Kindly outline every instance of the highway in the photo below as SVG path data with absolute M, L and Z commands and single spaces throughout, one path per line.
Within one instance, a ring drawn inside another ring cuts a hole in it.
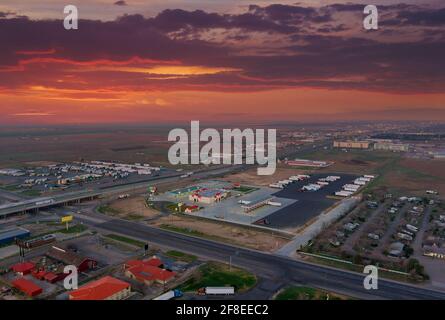
M 135 222 L 131 222 L 118 219 L 114 219 L 101 223 L 93 223 L 94 227 L 105 231 L 117 233 L 147 241 L 148 243 L 177 249 L 206 258 L 219 261 L 228 262 L 230 257 L 234 265 L 247 269 L 262 277 L 285 283 L 297 283 L 326 289 L 364 299 L 445 299 L 445 293 L 393 281 L 379 279 L 378 290 L 364 290 L 363 285 L 364 275 L 309 263 L 281 256 L 238 247 L 205 239 L 193 237 L 140 224 Z M 90 225 L 92 221 L 85 220 Z
M 71 202 L 122 192 L 127 192 L 138 189 L 147 187 L 150 183 L 155 182 L 159 183 L 172 182 L 179 180 L 183 172 L 176 172 L 171 174 L 151 177 L 143 181 L 132 183 L 126 183 L 109 187 L 89 189 L 75 192 L 63 193 L 48 197 L 36 198 L 6 205 L 0 206 L 0 217 L 14 214 L 26 211 L 47 208 L 52 206 L 61 205 Z M 196 172 L 191 178 L 196 179 L 203 179 L 208 178 L 214 175 L 226 174 L 232 172 L 243 169 L 245 165 L 239 165 L 237 166 L 228 166 L 204 169 Z

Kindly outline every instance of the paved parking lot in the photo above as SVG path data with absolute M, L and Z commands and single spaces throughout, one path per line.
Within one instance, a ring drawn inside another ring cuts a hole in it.
M 332 174 L 326 173 L 322 174 L 312 174 L 310 180 L 295 182 L 283 189 L 273 194 L 277 198 L 293 199 L 295 202 L 271 214 L 266 217 L 269 223 L 267 227 L 280 229 L 287 228 L 294 228 L 304 224 L 334 204 L 338 200 L 326 198 L 326 196 L 331 195 L 335 192 L 340 190 L 343 185 L 352 181 L 357 177 L 356 175 L 342 174 Z M 316 191 L 312 192 L 301 192 L 299 191 L 301 187 L 309 183 L 314 183 L 320 178 L 325 177 L 329 175 L 336 175 L 342 178 Z

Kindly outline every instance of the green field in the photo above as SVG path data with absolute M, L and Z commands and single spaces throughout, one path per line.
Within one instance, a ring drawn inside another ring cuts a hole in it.
M 120 211 L 107 205 L 102 205 L 97 208 L 97 211 L 103 214 L 112 215 L 112 216 L 117 215 L 121 213 Z
M 309 287 L 290 286 L 286 288 L 279 293 L 275 298 L 275 300 L 341 300 L 345 298 L 343 298 L 337 295 L 321 290 Z
M 193 255 L 187 254 L 179 251 L 173 250 L 171 250 L 166 252 L 166 255 L 172 258 L 174 258 L 178 260 L 190 263 L 196 261 L 197 259 L 197 257 Z
M 80 233 L 86 231 L 88 228 L 82 224 L 76 224 L 78 225 L 70 226 L 69 225 L 68 229 L 64 228 L 59 230 L 58 232 L 66 234 Z
M 122 242 L 138 247 L 143 248 L 145 244 L 144 242 L 130 238 L 123 236 L 115 234 L 108 234 L 104 236 L 110 239 Z
M 233 190 L 236 191 L 246 194 L 257 190 L 259 189 L 257 188 L 246 186 L 240 185 L 242 186 L 236 187 L 234 187 Z
M 231 270 L 228 265 L 212 262 L 211 262 L 200 267 L 198 274 L 180 286 L 179 289 L 185 292 L 192 292 L 196 291 L 200 288 L 210 286 L 224 287 L 225 286 L 231 286 L 235 287 L 236 292 L 245 291 L 253 287 L 257 281 L 256 276 L 244 270 L 232 267 Z

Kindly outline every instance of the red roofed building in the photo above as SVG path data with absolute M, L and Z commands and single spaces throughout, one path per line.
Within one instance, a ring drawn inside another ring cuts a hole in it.
M 153 258 L 148 260 L 132 260 L 128 261 L 125 265 L 125 275 L 132 279 L 134 279 L 144 283 L 148 285 L 155 283 L 165 284 L 171 280 L 175 277 L 176 273 L 168 270 L 163 269 L 159 266 L 162 266 L 162 261 L 157 258 Z
M 12 266 L 12 271 L 22 276 L 30 273 L 34 269 L 35 265 L 34 263 L 28 262 L 22 262 L 24 263 L 19 263 L 15 265 Z
M 129 283 L 120 280 L 109 276 L 107 276 L 96 281 L 91 282 L 81 287 L 77 290 L 70 292 L 69 297 L 70 300 L 121 300 L 126 298 L 130 295 L 131 291 L 131 287 Z
M 37 296 L 38 295 L 42 293 L 42 288 L 41 288 L 37 285 L 31 281 L 24 278 L 18 278 L 12 282 L 12 285 L 19 290 L 23 292 L 27 295 L 31 297 Z

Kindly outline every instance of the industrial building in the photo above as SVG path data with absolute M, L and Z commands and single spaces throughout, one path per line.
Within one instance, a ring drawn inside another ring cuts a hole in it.
M 322 168 L 327 167 L 333 164 L 333 162 L 325 161 L 318 161 L 302 159 L 294 159 L 296 160 L 291 160 L 284 162 L 288 165 L 292 166 L 309 167 Z
M 24 278 L 18 278 L 12 282 L 12 285 L 16 288 L 24 293 L 30 297 L 34 297 L 42 293 L 43 292 L 42 288 L 37 285 L 33 282 Z
M 24 262 L 13 265 L 12 268 L 11 266 L 12 271 L 18 275 L 23 276 L 31 273 L 34 268 L 35 268 L 35 264 L 30 262 Z
M 333 143 L 333 147 L 336 148 L 356 149 L 367 149 L 369 148 L 371 143 L 367 141 L 353 141 L 349 140 L 347 141 L 334 141 Z
M 69 293 L 69 300 L 121 300 L 127 298 L 131 293 L 131 288 L 130 284 L 124 281 L 114 278 L 110 276 L 106 276 L 96 281 L 91 282 Z
M 0 245 L 5 245 L 10 244 L 14 242 L 19 239 L 23 239 L 29 237 L 30 235 L 30 231 L 26 229 L 19 227 L 15 228 L 13 228 L 0 231 Z
M 165 284 L 172 280 L 176 275 L 176 273 L 162 268 L 163 264 L 161 260 L 155 257 L 147 260 L 131 260 L 125 263 L 124 267 L 125 269 L 125 275 L 130 278 L 134 279 L 147 285 L 151 285 L 154 283 Z
M 64 249 L 59 247 L 53 246 L 46 254 L 46 256 L 52 259 L 62 263 L 66 265 L 75 265 L 78 270 L 78 272 L 82 272 L 91 269 L 95 268 L 97 265 L 97 261 L 87 257 L 85 257 L 76 252 L 69 250 Z
M 228 197 L 230 195 L 230 191 L 223 189 L 202 189 L 197 191 L 190 195 L 189 196 L 189 200 L 196 202 L 210 204 L 217 202 L 219 202 L 224 199 Z
M 408 152 L 409 150 L 409 144 L 396 143 L 386 142 L 378 142 L 374 144 L 374 149 L 377 150 L 389 151 L 400 152 Z

